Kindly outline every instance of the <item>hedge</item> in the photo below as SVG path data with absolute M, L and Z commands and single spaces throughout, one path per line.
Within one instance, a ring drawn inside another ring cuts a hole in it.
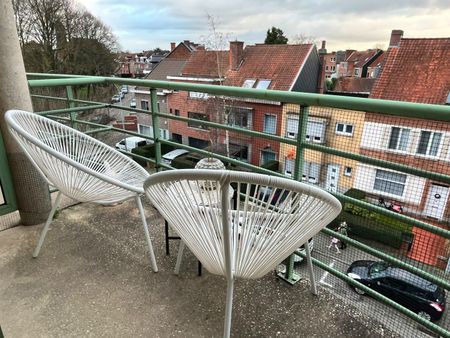
M 149 158 L 155 158 L 155 145 L 153 142 L 152 144 L 148 144 L 143 146 L 137 147 L 131 150 L 132 153 Z M 171 145 L 165 144 L 161 144 L 161 153 L 162 155 L 175 149 L 176 148 Z M 136 158 L 132 158 L 141 165 L 144 166 L 146 165 L 146 161 L 141 159 Z

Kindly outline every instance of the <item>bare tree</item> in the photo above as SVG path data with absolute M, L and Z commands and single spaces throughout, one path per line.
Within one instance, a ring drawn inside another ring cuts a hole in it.
M 316 37 L 307 35 L 302 33 L 298 33 L 291 38 L 291 44 L 312 44 L 317 45 L 317 41 Z
M 16 25 L 18 32 L 27 71 L 54 72 L 63 72 L 89 74 L 111 74 L 115 65 L 108 60 L 112 59 L 111 55 L 117 51 L 117 42 L 111 30 L 82 6 L 77 4 L 72 0 L 13 0 L 14 9 L 16 20 Z M 109 67 L 99 67 L 92 64 L 97 61 L 102 61 Z M 106 58 L 99 60 L 99 53 Z

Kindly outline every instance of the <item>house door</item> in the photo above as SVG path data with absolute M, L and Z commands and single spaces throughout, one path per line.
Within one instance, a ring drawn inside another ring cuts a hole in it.
M 433 218 L 442 219 L 444 213 L 448 198 L 449 192 L 449 187 L 439 185 L 435 184 L 432 184 L 429 191 L 424 211 L 426 216 L 433 217 Z
M 327 190 L 331 192 L 337 192 L 338 183 L 339 177 L 339 165 L 333 164 L 329 164 L 327 168 L 326 187 Z

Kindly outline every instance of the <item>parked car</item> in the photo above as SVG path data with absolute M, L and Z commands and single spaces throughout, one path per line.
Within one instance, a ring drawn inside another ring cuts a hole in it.
M 120 96 L 117 94 L 115 95 L 111 98 L 111 102 L 114 103 L 120 102 Z
M 176 149 L 167 153 L 162 156 L 162 162 L 168 165 L 171 165 L 172 160 L 178 157 L 188 153 L 189 151 L 185 149 Z
M 119 91 L 118 95 L 119 95 L 121 100 L 124 98 L 125 94 L 121 91 Z
M 147 144 L 147 140 L 143 138 L 137 137 L 128 137 L 126 138 L 121 140 L 120 142 L 116 143 L 115 147 L 120 150 L 131 152 L 131 150 L 137 147 L 146 145 Z
M 120 90 L 123 94 L 127 94 L 128 92 L 128 85 L 122 85 L 121 90 Z
M 136 108 L 136 101 L 133 97 L 133 99 L 131 99 L 130 104 L 131 109 L 132 108 Z
M 423 278 L 405 270 L 391 265 L 382 261 L 359 260 L 352 263 L 347 271 L 347 275 L 352 278 L 416 313 L 426 319 L 434 321 L 441 318 L 445 309 L 446 301 L 445 290 L 441 287 Z M 365 292 L 357 287 L 353 289 L 359 294 L 364 294 Z

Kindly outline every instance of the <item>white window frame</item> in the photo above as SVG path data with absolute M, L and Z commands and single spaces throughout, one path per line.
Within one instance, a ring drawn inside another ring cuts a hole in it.
M 317 143 L 321 144 L 325 143 L 326 127 L 326 122 L 324 121 L 319 121 L 315 119 L 308 119 L 307 124 L 307 129 L 305 137 L 305 140 L 309 142 Z M 311 135 L 308 134 L 308 127 L 315 123 L 318 124 L 322 124 L 323 131 L 322 135 L 318 136 L 320 137 L 320 139 L 316 139 L 317 135 L 314 135 L 313 139 L 311 139 Z
M 335 126 L 335 133 L 339 135 L 348 136 L 353 136 L 354 129 L 354 125 L 352 124 L 341 122 L 337 122 Z M 352 129 L 351 133 L 350 133 L 346 131 L 348 126 L 351 126 L 352 128 Z M 343 127 L 343 131 L 338 131 L 338 125 L 342 125 Z
M 225 107 L 231 111 L 228 114 L 228 119 L 227 124 L 230 126 L 252 130 L 253 128 L 253 110 L 252 108 L 244 107 Z M 233 121 L 232 119 L 233 123 L 230 123 L 230 115 L 234 115 L 235 118 L 235 113 L 246 113 L 247 123 L 246 127 L 239 124 L 234 123 L 236 120 L 234 117 Z M 233 111 L 233 109 L 239 110 L 237 111 Z
M 386 149 L 390 151 L 395 151 L 400 152 L 407 153 L 410 145 L 412 130 L 409 128 L 405 128 L 398 126 L 393 126 L 390 128 L 390 132 L 388 142 L 386 146 Z M 390 148 L 391 140 L 394 128 L 399 129 L 399 133 L 397 141 L 393 148 Z M 406 133 L 407 135 L 405 149 L 399 149 L 402 140 L 405 136 Z
M 264 115 L 263 128 L 263 132 L 269 134 L 276 135 L 277 133 L 277 115 L 275 114 L 265 113 Z M 274 131 L 272 132 L 267 131 L 266 128 L 266 118 L 268 117 L 274 117 L 275 119 Z
M 150 111 L 150 107 L 149 102 L 148 100 L 142 100 L 141 98 L 140 103 L 141 109 Z
M 351 177 L 353 173 L 353 168 L 348 166 L 346 166 L 344 167 L 344 171 L 343 175 L 349 177 Z
M 271 81 L 273 80 L 265 79 L 258 79 L 258 80 L 255 86 L 253 87 L 256 89 L 265 89 L 263 90 L 269 89 L 267 88 L 271 85 Z M 260 83 L 267 83 L 267 85 L 261 88 L 259 87 L 260 85 Z
M 415 151 L 415 155 L 420 157 L 435 158 L 439 158 L 441 153 L 442 146 L 444 142 L 445 133 L 442 131 L 420 129 L 419 136 L 417 141 L 417 145 Z M 423 131 L 424 132 L 428 132 L 431 134 L 427 145 L 425 154 L 420 153 L 418 152 Z M 430 154 L 431 146 L 433 142 L 434 138 L 436 134 L 440 134 L 440 138 L 438 147 L 435 155 Z
M 390 196 L 398 198 L 403 198 L 404 195 L 407 187 L 407 183 L 408 177 L 406 174 L 394 172 L 395 171 L 391 171 L 380 169 L 375 169 L 375 175 L 373 185 L 373 191 L 379 193 L 383 195 Z M 377 179 L 380 180 L 387 182 L 390 182 L 394 184 L 402 184 L 403 186 L 403 190 L 401 195 L 399 195 L 395 193 L 377 189 L 375 188 Z M 397 181 L 385 178 L 381 178 L 377 177 L 378 172 L 385 172 L 390 174 L 401 175 L 405 177 L 405 178 L 404 182 Z
M 299 120 L 298 116 L 290 114 L 291 115 L 287 115 L 286 124 L 286 129 L 285 136 L 288 138 L 296 139 L 298 134 L 298 126 Z M 296 125 L 296 132 L 289 132 L 289 128 L 288 127 L 289 123 L 288 122 L 289 120 L 294 121 Z
M 303 181 L 307 181 L 310 183 L 316 184 L 319 183 L 321 166 L 320 163 L 304 161 L 303 167 L 302 178 Z M 311 176 L 310 174 L 312 170 L 313 167 L 318 169 L 317 170 L 317 177 Z
M 246 79 L 243 84 L 242 87 L 243 88 L 253 88 L 257 80 L 258 79 Z
M 286 157 L 285 159 L 284 168 L 284 175 L 288 176 L 289 177 L 293 177 L 294 172 L 295 168 L 295 159 L 290 159 Z M 292 167 L 291 173 L 287 171 L 288 165 L 288 160 L 289 162 L 293 162 L 291 163 L 293 164 L 288 166 L 293 166 Z

